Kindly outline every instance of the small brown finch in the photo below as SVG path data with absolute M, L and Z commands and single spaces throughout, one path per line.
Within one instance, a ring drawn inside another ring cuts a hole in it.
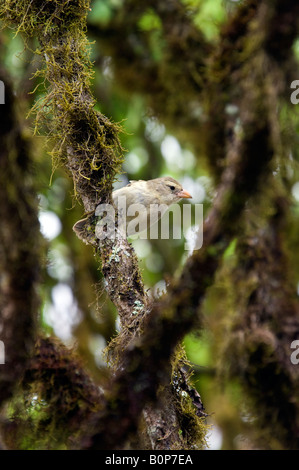
M 129 224 L 136 218 L 135 207 L 143 208 L 142 215 L 139 219 L 140 225 L 147 228 L 160 219 L 167 209 L 173 204 L 178 202 L 183 198 L 193 198 L 181 185 L 181 184 L 171 177 L 161 177 L 146 181 L 142 180 L 132 181 L 127 185 L 119 189 L 115 190 L 112 194 L 114 206 L 120 207 L 120 201 L 125 202 L 126 208 L 133 208 L 133 213 L 125 214 L 126 232 L 127 236 L 132 235 Z M 90 223 L 90 217 L 80 220 L 74 225 L 73 229 L 79 238 L 87 242 L 88 236 L 86 233 L 86 228 Z M 152 209 L 158 206 L 160 210 L 155 212 L 154 217 Z M 121 214 L 122 218 L 125 215 Z M 97 211 L 94 213 L 97 215 Z

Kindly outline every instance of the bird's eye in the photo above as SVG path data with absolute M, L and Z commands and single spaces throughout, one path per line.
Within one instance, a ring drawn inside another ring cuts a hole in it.
M 175 186 L 169 186 L 169 187 L 173 192 L 175 190 Z

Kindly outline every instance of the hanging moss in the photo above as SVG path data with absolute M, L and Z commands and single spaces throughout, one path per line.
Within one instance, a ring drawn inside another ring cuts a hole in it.
M 49 135 L 56 141 L 52 153 L 54 168 L 58 165 L 65 164 L 72 174 L 75 185 L 75 195 L 79 195 L 86 204 L 86 211 L 93 211 L 99 200 L 109 200 L 115 175 L 119 171 L 123 160 L 121 146 L 118 135 L 121 128 L 94 109 L 95 102 L 90 91 L 90 81 L 93 76 L 92 65 L 89 56 L 89 44 L 85 34 L 86 18 L 90 1 L 80 0 L 72 2 L 58 0 L 41 2 L 6 0 L 0 10 L 0 14 L 5 24 L 17 26 L 17 33 L 21 33 L 26 38 L 37 35 L 40 45 L 36 53 L 44 57 L 44 68 L 35 72 L 43 79 L 48 93 L 34 106 L 37 116 L 37 130 L 42 123 L 46 123 L 49 128 Z

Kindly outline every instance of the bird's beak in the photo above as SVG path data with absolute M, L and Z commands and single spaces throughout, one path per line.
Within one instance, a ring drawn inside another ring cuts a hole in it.
M 192 195 L 191 197 L 190 193 L 183 189 L 184 190 L 182 190 L 176 194 L 178 195 L 176 196 L 179 196 L 181 198 L 192 198 Z

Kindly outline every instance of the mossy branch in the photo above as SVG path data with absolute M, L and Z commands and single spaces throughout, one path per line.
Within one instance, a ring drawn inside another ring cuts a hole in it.
M 237 247 L 238 265 L 232 270 L 231 277 L 237 288 L 234 295 L 238 310 L 231 320 L 228 338 L 222 341 L 224 349 L 222 367 L 230 377 L 238 377 L 251 401 L 256 418 L 263 431 L 264 435 L 273 448 L 297 449 L 299 440 L 298 430 L 299 410 L 296 398 L 299 384 L 298 367 L 290 361 L 290 346 L 294 340 L 298 338 L 299 326 L 299 304 L 297 298 L 283 241 L 283 233 L 285 229 L 287 210 L 290 202 L 277 189 L 276 198 L 273 202 L 273 213 L 264 227 L 260 227 L 257 234 L 252 235 L 251 229 L 247 227 L 247 236 L 240 240 Z M 237 294 L 244 291 L 237 287 L 242 284 L 247 288 L 247 296 Z

